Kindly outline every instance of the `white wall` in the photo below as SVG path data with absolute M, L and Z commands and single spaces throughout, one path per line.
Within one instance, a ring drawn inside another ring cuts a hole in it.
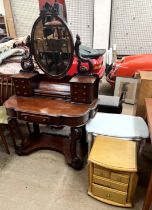
M 93 48 L 98 49 L 108 49 L 109 41 L 109 36 L 110 22 L 111 4 L 111 0 L 94 0 L 94 35 Z
M 39 1 L 37 0 L 27 0 L 29 1 L 21 0 L 11 0 L 11 5 L 13 13 L 14 20 L 17 36 L 18 37 L 22 36 L 26 36 L 30 34 L 31 34 L 31 30 L 33 25 L 39 14 Z
M 76 37 L 76 34 L 79 34 L 81 38 L 82 45 L 85 45 L 89 47 L 92 47 L 93 43 L 93 23 L 94 9 L 93 4 L 94 6 L 94 0 L 66 0 L 67 15 L 68 19 L 68 26 L 72 32 L 72 34 L 75 41 Z
M 3 0 L 0 0 L 0 14 L 4 15 L 5 13 L 3 2 Z

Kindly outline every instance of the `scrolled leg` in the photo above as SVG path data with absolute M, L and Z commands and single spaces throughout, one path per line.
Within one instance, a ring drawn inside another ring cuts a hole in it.
M 67 160 L 68 164 L 75 169 L 78 170 L 82 169 L 84 164 L 84 147 L 86 147 L 86 143 L 85 141 L 83 127 L 77 128 L 78 127 L 75 127 L 71 128 L 71 136 L 69 140 L 70 141 L 69 146 L 69 148 L 67 154 L 65 155 Z

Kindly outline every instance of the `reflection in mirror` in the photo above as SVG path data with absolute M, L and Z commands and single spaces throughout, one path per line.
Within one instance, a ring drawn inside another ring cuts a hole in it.
M 59 17 L 50 15 L 46 15 L 39 18 L 37 20 L 33 28 L 32 36 L 33 40 L 32 40 L 34 55 L 37 62 L 42 70 L 46 73 L 51 76 L 57 76 L 65 74 L 70 67 L 73 57 L 73 50 L 74 50 L 72 37 L 66 25 L 65 24 Z

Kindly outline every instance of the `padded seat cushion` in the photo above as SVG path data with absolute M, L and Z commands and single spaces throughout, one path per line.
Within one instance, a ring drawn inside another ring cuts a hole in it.
M 116 114 L 100 113 L 98 111 L 94 118 L 89 121 L 86 126 L 86 130 L 87 132 L 96 134 L 122 138 L 140 139 L 144 138 L 144 139 L 149 137 L 149 132 L 148 127 L 144 120 L 140 117 L 127 115 L 120 114 Z
M 8 116 L 7 115 L 5 106 L 0 106 L 0 124 L 8 124 Z
M 99 100 L 98 104 L 101 105 L 111 106 L 118 107 L 120 102 L 120 97 L 118 96 L 110 96 L 104 95 L 100 95 L 98 96 Z
M 93 59 L 98 58 L 103 55 L 105 54 L 106 50 L 104 49 L 93 49 L 89 47 L 85 46 L 81 45 L 83 46 L 80 46 L 80 53 L 82 57 L 87 58 Z

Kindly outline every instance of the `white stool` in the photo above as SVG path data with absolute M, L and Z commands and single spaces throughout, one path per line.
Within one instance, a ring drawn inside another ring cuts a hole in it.
M 126 115 L 120 114 L 116 114 L 100 113 L 98 111 L 94 118 L 89 121 L 86 125 L 86 129 L 88 136 L 88 150 L 89 152 L 93 143 L 94 136 L 99 135 L 109 136 L 114 137 L 122 138 L 124 140 L 133 140 L 141 142 L 141 140 L 144 140 L 149 137 L 149 132 L 148 127 L 143 118 L 135 116 Z

